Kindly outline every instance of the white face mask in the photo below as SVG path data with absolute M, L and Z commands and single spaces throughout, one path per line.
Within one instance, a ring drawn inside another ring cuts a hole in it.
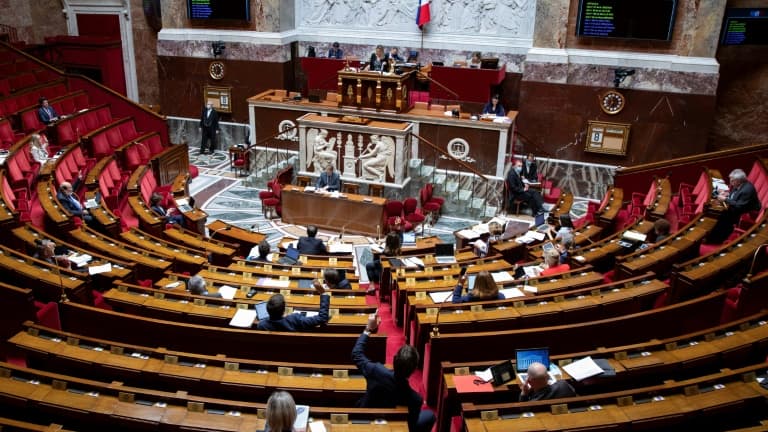
M 522 170 L 522 166 L 515 166 L 515 172 L 519 174 Z

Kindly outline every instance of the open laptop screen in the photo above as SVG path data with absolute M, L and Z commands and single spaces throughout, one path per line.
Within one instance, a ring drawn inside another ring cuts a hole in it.
M 262 302 L 255 304 L 255 308 L 257 315 L 258 320 L 260 321 L 265 320 L 269 318 L 269 315 L 267 311 L 267 303 L 265 302 Z
M 295 261 L 297 261 L 300 255 L 298 249 L 289 246 L 286 250 L 286 257 L 287 257 Z
M 530 349 L 516 349 L 516 370 L 519 372 L 526 372 L 531 363 L 536 362 L 542 363 L 548 370 L 550 364 L 548 348 L 534 348 Z
M 454 256 L 454 243 L 440 243 L 435 245 L 435 256 Z

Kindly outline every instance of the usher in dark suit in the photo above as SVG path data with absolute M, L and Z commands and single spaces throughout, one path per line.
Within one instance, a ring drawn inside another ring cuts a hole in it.
M 216 109 L 204 107 L 201 113 L 200 123 L 201 133 L 201 146 L 200 153 L 206 153 L 206 142 L 211 153 L 215 150 L 217 133 L 219 129 L 219 115 Z
M 299 313 L 293 313 L 274 320 L 271 318 L 258 322 L 257 330 L 280 331 L 291 331 L 300 332 L 309 330 L 328 322 L 329 318 L 330 295 L 325 294 L 320 296 L 320 306 L 318 315 L 311 317 L 307 317 Z
M 532 210 L 533 216 L 541 212 L 543 208 L 543 198 L 539 192 L 531 190 L 525 190 L 525 186 L 520 176 L 513 167 L 509 171 L 507 178 L 507 185 L 509 189 L 509 204 L 511 208 L 514 199 L 522 199 Z

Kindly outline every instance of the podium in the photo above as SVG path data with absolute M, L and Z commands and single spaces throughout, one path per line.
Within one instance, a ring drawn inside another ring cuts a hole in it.
M 385 74 L 377 72 L 363 71 L 352 71 L 339 70 L 338 78 L 339 107 L 352 107 L 366 109 L 393 111 L 398 113 L 407 112 L 412 107 L 408 96 L 415 84 L 415 72 L 411 71 L 401 74 Z

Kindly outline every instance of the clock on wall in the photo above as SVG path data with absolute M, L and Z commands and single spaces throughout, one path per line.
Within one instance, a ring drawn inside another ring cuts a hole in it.
M 607 114 L 612 115 L 617 114 L 622 111 L 626 104 L 626 100 L 623 94 L 617 91 L 612 89 L 605 92 L 601 95 L 599 100 L 601 109 Z
M 219 61 L 214 61 L 209 64 L 209 69 L 208 67 L 210 77 L 216 80 L 220 80 L 224 78 L 225 74 L 225 66 L 223 62 Z

